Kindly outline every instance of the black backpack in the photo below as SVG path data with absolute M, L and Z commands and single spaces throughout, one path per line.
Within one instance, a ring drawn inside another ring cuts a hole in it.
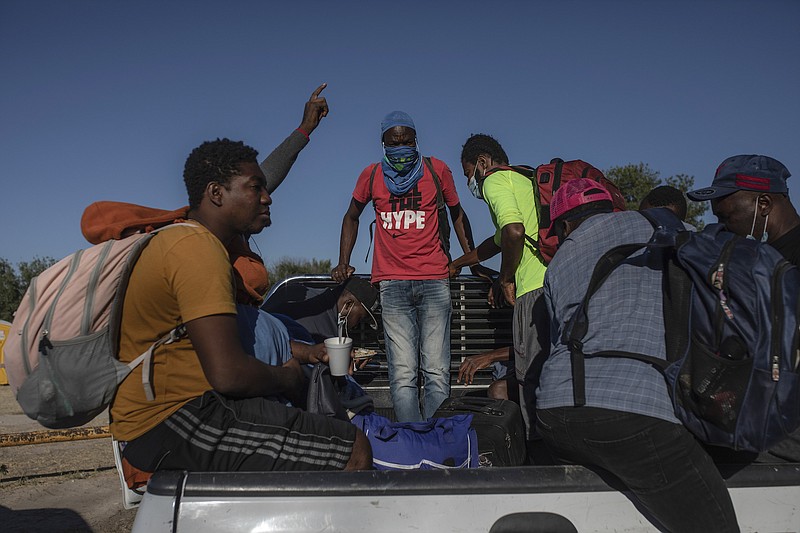
M 598 356 L 631 358 L 649 363 L 663 372 L 667 381 L 676 415 L 700 440 L 709 444 L 756 452 L 767 450 L 800 426 L 800 380 L 797 372 L 800 359 L 800 331 L 797 326 L 800 313 L 800 272 L 771 247 L 727 232 L 721 224 L 713 224 L 698 232 L 689 232 L 671 211 L 659 208 L 642 212 L 656 230 L 649 242 L 615 247 L 602 256 L 594 268 L 587 293 L 566 326 L 562 339 L 571 351 L 575 406 L 585 404 L 584 357 Z M 663 302 L 667 360 L 641 354 L 612 352 L 582 353 L 582 341 L 589 328 L 587 310 L 591 298 L 616 267 L 642 248 L 647 253 L 661 254 L 663 269 Z

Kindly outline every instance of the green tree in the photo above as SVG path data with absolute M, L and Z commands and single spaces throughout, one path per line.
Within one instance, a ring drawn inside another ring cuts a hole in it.
M 18 263 L 17 268 L 19 273 L 18 278 L 23 287 L 23 294 L 33 278 L 39 275 L 43 271 L 57 262 L 51 257 L 43 257 L 45 258 L 34 257 L 31 261 Z
M 299 259 L 284 257 L 269 265 L 270 281 L 274 283 L 292 276 L 304 274 L 329 274 L 332 268 L 330 260 L 306 259 Z
M 650 168 L 648 164 L 640 162 L 640 163 L 612 167 L 604 172 L 607 178 L 613 182 L 620 190 L 626 201 L 626 210 L 637 210 L 643 198 L 654 188 L 661 185 L 668 185 L 676 188 L 685 193 L 694 188 L 694 177 L 686 174 L 679 174 L 671 176 L 662 181 L 659 172 Z M 694 202 L 687 199 L 687 214 L 686 221 L 699 229 L 704 227 L 703 217 L 708 209 L 708 202 Z
M 659 176 L 659 172 L 652 169 L 646 164 L 641 162 L 638 164 L 629 164 L 622 166 L 616 166 L 604 171 L 605 176 L 619 188 L 626 202 L 626 210 L 637 210 L 642 199 L 654 188 L 661 184 L 661 180 Z
M 32 279 L 38 275 L 44 270 L 56 262 L 53 258 L 49 257 L 40 258 L 36 257 L 28 262 L 20 262 L 15 270 L 7 259 L 0 258 L 0 320 L 12 321 L 14 313 L 18 307 L 20 302 Z
M 15 310 L 18 306 L 21 296 L 17 277 L 13 267 L 7 260 L 0 258 L 0 320 L 11 321 Z

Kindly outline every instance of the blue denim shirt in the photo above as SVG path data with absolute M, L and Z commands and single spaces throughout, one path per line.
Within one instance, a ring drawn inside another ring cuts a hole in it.
M 551 318 L 551 354 L 545 363 L 537 393 L 537 409 L 573 406 L 572 376 L 569 349 L 561 340 L 563 327 L 585 295 L 596 261 L 606 252 L 617 245 L 647 242 L 653 233 L 651 224 L 639 213 L 630 211 L 592 216 L 566 239 L 549 265 L 544 282 L 544 293 Z M 642 255 L 638 252 L 613 272 L 589 302 L 589 330 L 584 340 L 584 353 L 603 351 L 625 351 L 665 358 L 664 330 L 662 314 L 662 275 L 660 270 L 641 265 Z M 586 405 L 654 417 L 677 423 L 663 374 L 648 364 L 629 359 L 596 357 L 586 359 Z

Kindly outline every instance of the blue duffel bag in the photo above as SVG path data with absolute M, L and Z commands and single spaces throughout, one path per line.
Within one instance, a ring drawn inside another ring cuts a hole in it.
M 375 413 L 364 415 L 356 415 L 351 422 L 364 431 L 372 446 L 373 460 L 374 467 L 379 470 L 474 468 L 478 466 L 478 455 L 477 436 L 475 430 L 470 427 L 472 420 L 472 414 L 465 414 L 442 418 L 435 418 L 422 422 L 393 422 L 386 418 Z

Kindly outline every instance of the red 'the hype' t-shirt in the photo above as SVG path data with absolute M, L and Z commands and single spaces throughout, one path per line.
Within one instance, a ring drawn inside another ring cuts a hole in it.
M 430 279 L 440 279 L 448 277 L 448 260 L 440 244 L 435 184 L 431 173 L 423 162 L 424 173 L 416 185 L 405 194 L 398 197 L 390 194 L 385 184 L 380 163 L 375 174 L 370 195 L 370 175 L 375 165 L 370 165 L 361 172 L 352 197 L 361 204 L 375 200 L 376 226 L 372 270 L 372 282 L 394 279 L 405 280 Z M 451 171 L 444 162 L 431 157 L 431 162 L 439 177 L 445 202 L 449 206 L 456 206 L 459 202 Z

